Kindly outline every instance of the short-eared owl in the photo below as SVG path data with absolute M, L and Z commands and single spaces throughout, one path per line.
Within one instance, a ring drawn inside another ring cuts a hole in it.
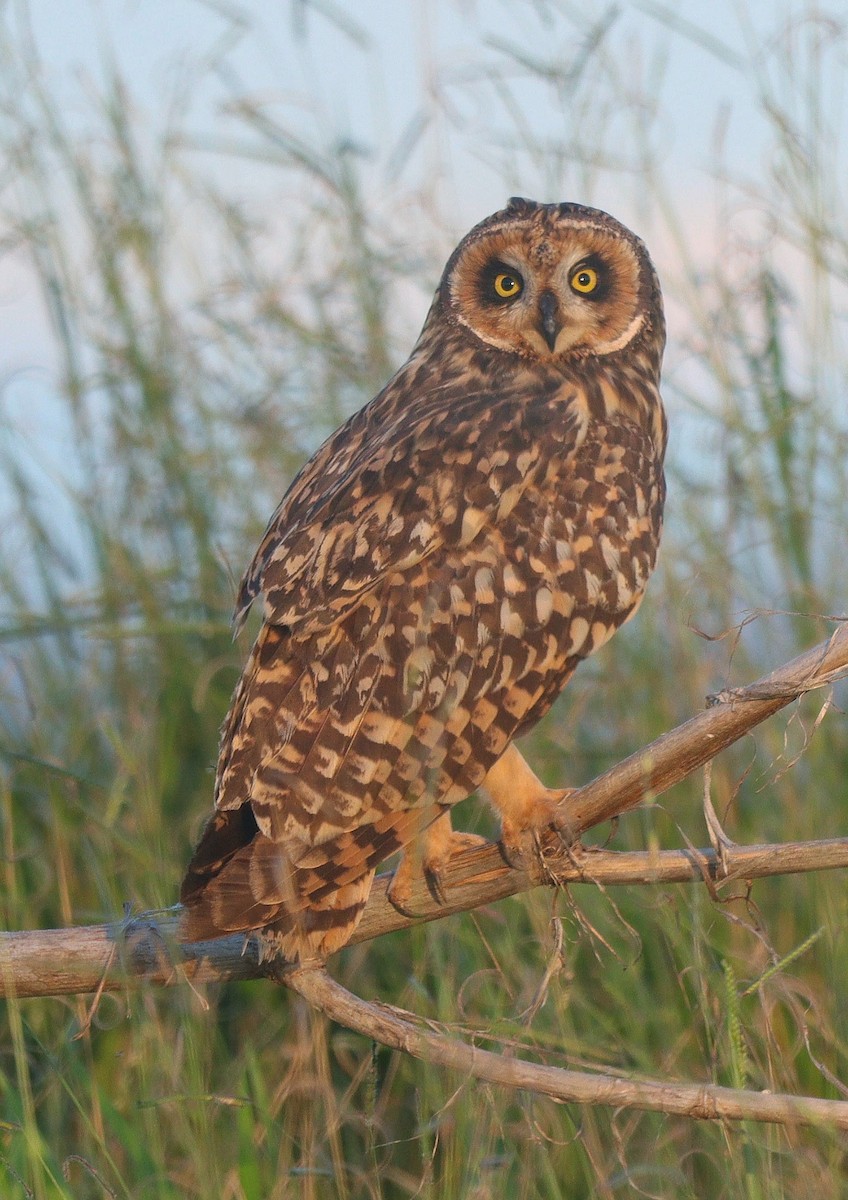
M 191 940 L 256 930 L 263 956 L 319 960 L 345 943 L 357 925 L 380 861 L 414 842 L 395 878 L 395 900 L 407 896 L 412 853 L 435 878 L 454 845 L 449 808 L 481 786 L 501 816 L 503 843 L 516 848 L 551 818 L 559 793 L 545 790 L 512 743 L 545 714 L 582 659 L 601 646 L 638 607 L 658 552 L 664 495 L 665 418 L 658 391 L 665 325 L 659 284 L 644 244 L 608 214 L 575 204 L 543 204 L 517 198 L 466 235 L 448 261 L 422 333 L 408 360 L 377 396 L 330 437 L 298 474 L 273 517 L 239 591 L 238 622 L 261 592 L 265 618 L 224 724 L 217 775 L 216 806 L 183 881 L 184 933 Z

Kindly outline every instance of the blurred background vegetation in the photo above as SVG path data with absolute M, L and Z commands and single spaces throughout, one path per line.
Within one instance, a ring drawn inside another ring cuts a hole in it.
M 379 80 L 393 68 L 391 44 L 378 38 L 381 5 L 184 3 L 172 11 L 216 33 L 145 89 L 122 67 L 132 6 L 110 0 L 111 32 L 97 43 L 97 70 L 59 72 L 42 54 L 43 3 L 0 5 L 0 221 L 5 307 L 25 277 L 45 336 L 36 348 L 24 328 L 0 365 L 0 920 L 12 930 L 89 922 L 174 903 L 183 867 L 209 807 L 218 729 L 249 642 L 231 643 L 228 620 L 236 581 L 292 472 L 345 415 L 368 400 L 410 350 L 447 253 L 469 226 L 514 193 L 599 204 L 637 229 L 650 244 L 667 293 L 670 327 L 665 389 L 672 427 L 668 516 L 661 566 L 639 618 L 585 668 L 526 749 L 551 784 L 580 783 L 702 706 L 709 691 L 749 680 L 824 637 L 845 609 L 848 550 L 848 250 L 845 149 L 848 24 L 842 5 L 735 3 L 731 32 L 699 5 L 577 5 L 541 0 L 484 6 L 441 0 L 409 4 L 398 28 L 416 46 L 409 119 L 398 131 Z M 848 1195 L 846 1144 L 830 1131 L 707 1124 L 643 1113 L 584 1110 L 481 1086 L 381 1049 L 315 1018 L 291 996 L 259 983 L 102 997 L 89 1025 L 86 999 L 8 1002 L 0 1028 L 0 1196 L 15 1198 L 381 1198 L 784 1197 Z M 836 873 L 762 881 L 712 897 L 695 886 L 539 893 L 343 952 L 333 968 L 349 987 L 557 1064 L 845 1098 L 848 1084 L 848 910 L 844 877 Z M 822 722 L 823 694 L 793 706 L 715 764 L 712 797 L 731 837 L 756 842 L 846 834 L 848 743 L 839 692 Z M 601 835 L 617 847 L 706 842 L 698 777 Z M 271 32 L 314 87 L 257 88 L 247 67 Z M 526 1017 L 555 944 L 553 920 L 562 922 L 565 952 L 544 1004 Z M 457 823 L 491 833 L 490 817 L 468 801 Z M 372 125 L 360 121 L 352 89 L 371 82 Z M 689 128 L 689 103 L 696 92 L 706 119 Z M 443 21 L 454 31 L 451 51 L 432 34 Z

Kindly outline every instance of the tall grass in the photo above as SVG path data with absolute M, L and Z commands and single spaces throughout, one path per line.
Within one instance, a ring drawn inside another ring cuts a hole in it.
M 23 410 L 29 392 L 10 374 L 0 392 L 0 499 L 8 514 L 1 536 L 0 915 L 9 929 L 114 918 L 126 902 L 146 908 L 170 904 L 209 804 L 218 727 L 247 645 L 229 641 L 233 584 L 293 470 L 332 427 L 371 396 L 409 349 L 442 261 L 469 221 L 455 219 L 453 161 L 470 154 L 509 192 L 603 203 L 646 235 L 664 279 L 672 318 L 665 391 L 672 421 L 669 516 L 661 569 L 638 619 L 585 669 L 527 747 L 549 782 L 582 781 L 702 705 L 708 692 L 759 673 L 827 633 L 827 614 L 844 612 L 848 540 L 845 173 L 837 73 L 848 49 L 846 24 L 803 12 L 773 20 L 739 52 L 651 5 L 589 22 L 565 5 L 522 5 L 512 41 L 487 41 L 466 14 L 474 67 L 452 74 L 434 59 L 418 122 L 391 152 L 365 156 L 348 140 L 306 135 L 296 113 L 272 108 L 232 82 L 227 140 L 188 134 L 185 87 L 155 122 L 113 69 L 67 114 L 18 10 L 6 9 L 0 48 L 3 246 L 32 270 L 50 329 L 50 395 Z M 334 1029 L 281 991 L 258 984 L 105 996 L 91 1013 L 85 999 L 8 1002 L 0 1029 L 0 1194 L 11 1197 L 436 1198 L 790 1197 L 848 1195 L 845 1145 L 830 1131 L 724 1127 L 640 1113 L 585 1110 L 477 1086 Z M 346 951 L 333 967 L 350 987 L 552 1062 L 836 1097 L 848 1087 L 848 917 L 844 879 L 829 875 L 744 883 L 715 897 L 698 887 L 540 893 Z M 731 836 L 745 842 L 845 833 L 848 742 L 840 710 L 815 725 L 822 696 L 807 698 L 715 764 L 711 794 Z M 668 118 L 657 76 L 697 45 L 705 69 L 738 71 L 765 142 L 751 169 L 725 166 L 720 137 L 697 225 L 685 210 L 689 185 L 663 167 Z M 698 779 L 617 827 L 613 845 L 704 843 Z M 277 184 L 285 222 L 262 214 L 224 185 L 232 165 L 254 162 Z M 561 921 L 565 946 L 545 1002 L 526 1018 L 555 943 L 551 921 Z M 491 831 L 490 817 L 468 802 L 458 823 Z M 559 118 L 539 134 L 539 105 Z

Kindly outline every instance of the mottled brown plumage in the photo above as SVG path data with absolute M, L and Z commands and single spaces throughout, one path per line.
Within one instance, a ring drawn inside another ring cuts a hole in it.
M 380 861 L 413 842 L 433 870 L 451 849 L 448 808 L 484 784 L 512 843 L 551 817 L 554 795 L 543 790 L 510 743 L 546 713 L 580 661 L 603 643 L 637 608 L 655 561 L 661 529 L 666 425 L 658 389 L 664 333 L 660 288 L 643 243 L 611 217 L 591 208 L 516 200 L 467 234 L 449 261 L 419 340 L 409 359 L 379 395 L 337 431 L 302 469 L 274 515 L 239 591 L 238 621 L 262 592 L 265 618 L 224 726 L 217 777 L 216 807 L 184 879 L 185 933 L 191 939 L 256 929 L 264 955 L 319 959 L 345 943 L 356 926 Z M 395 894 L 402 901 L 408 882 L 401 871 Z

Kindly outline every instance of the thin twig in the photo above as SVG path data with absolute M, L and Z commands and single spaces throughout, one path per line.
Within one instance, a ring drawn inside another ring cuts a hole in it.
M 279 970 L 278 979 L 334 1021 L 376 1041 L 433 1064 L 512 1089 L 527 1090 L 566 1102 L 632 1108 L 678 1114 L 692 1118 L 745 1120 L 790 1125 L 828 1125 L 848 1131 L 848 1102 L 756 1092 L 707 1084 L 690 1084 L 631 1079 L 608 1074 L 595 1074 L 554 1067 L 488 1051 L 422 1025 L 413 1014 L 369 1003 L 349 992 L 322 969 L 300 967 Z

